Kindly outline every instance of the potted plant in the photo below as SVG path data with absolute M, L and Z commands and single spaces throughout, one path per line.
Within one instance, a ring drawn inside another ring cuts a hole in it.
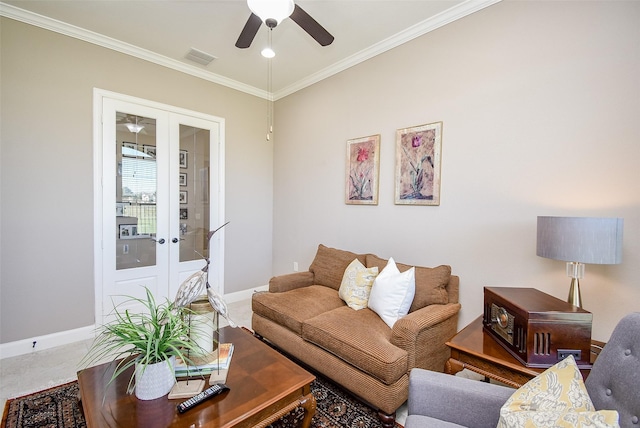
M 81 363 L 86 366 L 109 358 L 119 360 L 108 385 L 131 367 L 135 368 L 129 380 L 127 391 L 131 393 L 135 390 L 136 397 L 143 400 L 155 399 L 167 394 L 176 382 L 174 368 L 175 357 L 191 362 L 190 356 L 196 357 L 204 354 L 196 340 L 192 340 L 195 332 L 189 321 L 189 317 L 193 312 L 186 306 L 180 306 L 168 301 L 158 304 L 149 289 L 145 287 L 146 299 L 128 296 L 128 300 L 116 306 L 113 312 L 114 319 L 99 328 L 99 333 L 86 356 Z M 145 306 L 141 313 L 133 313 L 129 308 L 123 311 L 118 309 L 133 304 Z

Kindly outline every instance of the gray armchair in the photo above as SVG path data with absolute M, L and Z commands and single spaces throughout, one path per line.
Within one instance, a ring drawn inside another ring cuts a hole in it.
M 469 427 L 478 428 L 495 428 L 498 422 L 500 409 L 515 389 L 420 369 L 412 369 L 410 376 L 408 399 L 408 414 L 404 428 L 428 427 L 433 428 Z M 585 383 L 596 410 L 618 410 L 620 428 L 640 428 L 640 313 L 632 313 L 621 320 L 614 330 L 610 339 L 599 355 Z

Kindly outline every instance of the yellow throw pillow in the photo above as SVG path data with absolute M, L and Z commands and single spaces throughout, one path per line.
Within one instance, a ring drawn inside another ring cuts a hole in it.
M 563 427 L 572 428 L 578 426 L 588 426 L 596 428 L 618 428 L 618 411 L 608 410 L 596 411 L 585 388 L 582 376 L 575 362 L 573 356 L 569 356 L 525 384 L 514 393 L 501 408 L 498 428 L 512 428 Z
M 378 274 L 378 267 L 367 268 L 356 258 L 349 264 L 345 270 L 339 290 L 339 297 L 346 302 L 348 306 L 356 310 L 366 308 L 369 298 L 371 288 L 375 279 Z

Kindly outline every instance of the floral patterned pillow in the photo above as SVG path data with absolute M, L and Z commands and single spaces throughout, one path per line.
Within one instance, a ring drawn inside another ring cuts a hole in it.
M 569 356 L 528 382 L 515 392 L 501 408 L 498 428 L 568 427 L 587 426 L 595 428 L 618 428 L 618 411 L 610 410 L 596 411 L 586 389 L 580 372 L 573 357 Z
M 373 283 L 378 274 L 378 267 L 367 268 L 356 258 L 349 264 L 345 270 L 339 290 L 339 297 L 346 302 L 348 306 L 356 310 L 366 308 Z

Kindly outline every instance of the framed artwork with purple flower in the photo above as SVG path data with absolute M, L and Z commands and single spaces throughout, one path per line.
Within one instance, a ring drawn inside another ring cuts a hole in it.
M 436 206 L 440 204 L 440 175 L 442 128 L 442 122 L 434 123 L 396 130 L 396 166 L 395 189 L 395 204 L 420 205 L 432 205 Z
M 378 197 L 380 134 L 349 140 L 347 142 L 346 177 L 346 196 L 345 200 L 346 204 L 371 205 L 378 205 Z

